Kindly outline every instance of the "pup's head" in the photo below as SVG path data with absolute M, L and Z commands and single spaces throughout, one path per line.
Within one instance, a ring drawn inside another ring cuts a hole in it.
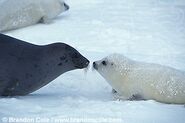
M 98 61 L 93 62 L 93 68 L 97 70 L 106 80 L 110 82 L 110 81 L 114 81 L 115 80 L 119 77 L 120 77 L 124 74 L 125 74 L 126 71 L 125 71 L 129 66 L 129 59 L 123 56 L 124 55 L 116 54 L 112 54 Z
M 46 21 L 50 20 L 48 21 L 50 22 L 51 19 L 55 18 L 60 14 L 68 10 L 69 8 L 69 6 L 62 0 L 42 0 L 44 1 L 40 3 L 40 5 L 46 15 L 46 16 L 43 17 L 47 19 L 44 20 L 45 23 L 49 23 Z
M 60 3 L 63 9 L 63 11 L 65 11 L 69 10 L 70 6 L 69 8 L 69 4 L 68 6 L 63 0 L 60 0 Z

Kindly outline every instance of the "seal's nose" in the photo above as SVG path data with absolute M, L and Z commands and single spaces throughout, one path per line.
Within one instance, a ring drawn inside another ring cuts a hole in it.
M 73 63 L 74 63 L 75 67 L 80 69 L 88 67 L 88 66 L 90 62 L 89 60 L 80 54 L 75 52 L 76 53 L 73 53 L 72 57 L 71 55 L 72 59 Z
M 88 67 L 88 66 L 90 62 L 88 59 L 84 65 L 84 67 Z
M 93 68 L 98 69 L 97 66 L 96 62 L 93 62 Z
M 88 66 L 90 62 L 91 61 L 87 60 L 86 65 Z
M 65 3 L 64 4 L 65 10 L 69 10 L 69 6 Z

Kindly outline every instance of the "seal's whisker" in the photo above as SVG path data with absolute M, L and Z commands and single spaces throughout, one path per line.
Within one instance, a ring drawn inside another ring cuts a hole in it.
M 90 62 L 87 67 L 82 70 L 84 70 L 84 74 L 87 75 L 87 73 L 89 70 L 91 66 Z

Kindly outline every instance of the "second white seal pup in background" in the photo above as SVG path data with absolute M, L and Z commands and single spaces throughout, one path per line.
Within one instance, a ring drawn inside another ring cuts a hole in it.
M 140 62 L 132 60 L 122 55 L 118 54 L 113 54 L 111 55 L 106 57 L 101 60 L 93 62 L 93 67 L 100 73 L 117 92 L 120 95 L 124 97 L 124 99 L 142 98 L 147 100 L 152 99 L 160 102 L 167 103 L 181 104 L 185 104 L 185 72 L 180 71 L 176 69 L 170 67 L 164 66 L 157 64 Z
M 0 32 L 16 29 L 32 25 L 40 22 L 42 23 L 46 23 L 51 21 L 52 19 L 56 17 L 61 13 L 69 9 L 69 6 L 66 4 L 61 0 L 0 0 Z

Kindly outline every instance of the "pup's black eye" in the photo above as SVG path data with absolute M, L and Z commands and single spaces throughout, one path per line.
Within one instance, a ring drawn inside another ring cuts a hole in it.
M 107 65 L 106 61 L 102 61 L 102 64 L 106 66 Z

